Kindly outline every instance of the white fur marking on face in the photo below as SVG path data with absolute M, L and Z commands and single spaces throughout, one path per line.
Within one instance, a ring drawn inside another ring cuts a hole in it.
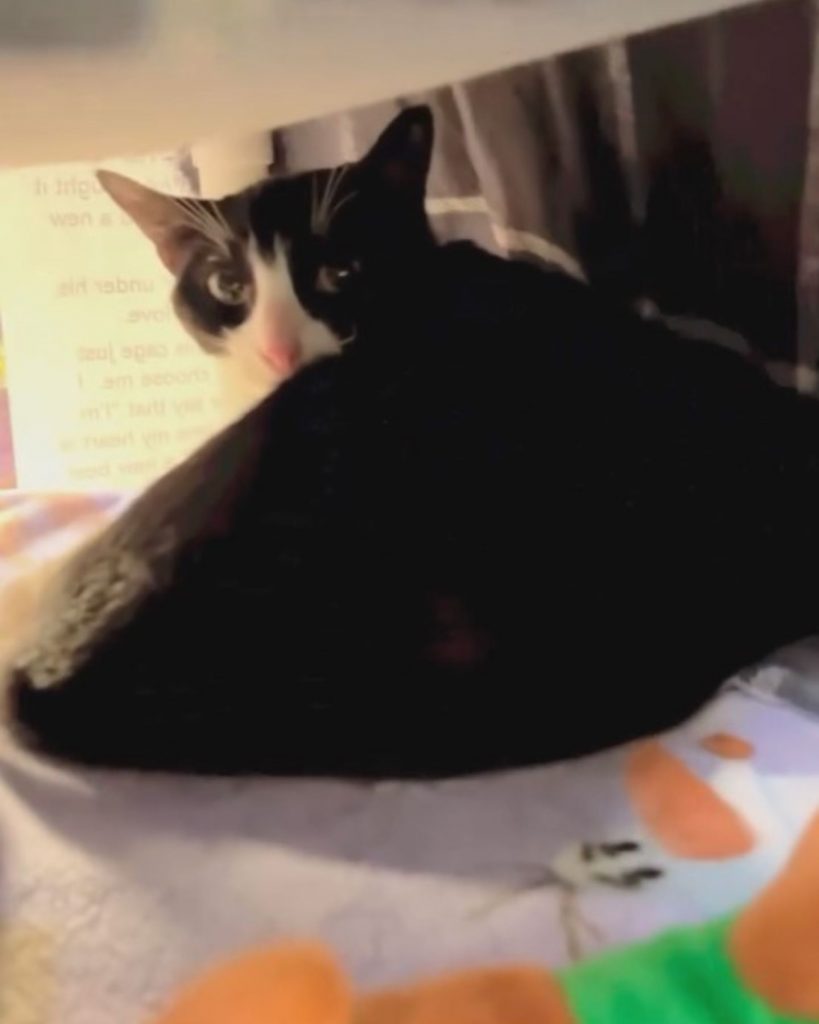
M 253 277 L 255 296 L 251 314 L 238 328 L 226 335 L 225 355 L 220 361 L 224 372 L 223 383 L 224 398 L 238 416 L 258 402 L 277 386 L 283 379 L 264 357 L 269 310 L 275 309 L 292 327 L 300 349 L 300 366 L 320 357 L 337 353 L 341 347 L 340 340 L 326 324 L 311 317 L 301 304 L 294 290 L 286 249 L 280 238 L 275 241 L 273 258 L 264 258 L 255 242 L 251 241 L 247 254 Z

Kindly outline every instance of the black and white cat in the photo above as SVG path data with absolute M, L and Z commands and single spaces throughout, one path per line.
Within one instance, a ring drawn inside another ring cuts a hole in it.
M 101 185 L 155 245 L 159 258 L 176 279 L 171 302 L 181 323 L 205 351 L 220 360 L 220 379 L 228 420 L 243 414 L 301 366 L 339 352 L 376 313 L 401 317 L 404 300 L 399 296 L 413 266 L 422 265 L 433 244 L 422 207 L 432 140 L 432 119 L 428 107 L 412 107 L 399 114 L 385 129 L 361 161 L 282 179 L 268 179 L 219 200 L 203 200 L 164 194 L 107 169 L 97 173 Z M 49 615 L 49 599 L 71 554 L 63 555 L 20 577 L 0 594 L 0 671 Z
M 417 209 L 417 190 L 390 187 L 389 174 L 414 173 L 407 157 L 417 150 L 416 185 L 422 190 L 430 136 L 430 114 L 426 108 L 411 108 L 396 117 L 361 161 L 282 179 L 269 179 L 215 201 L 165 195 L 112 171 L 98 171 L 100 184 L 154 244 L 161 260 L 176 279 L 172 302 L 180 321 L 205 352 L 221 357 L 223 384 L 236 413 L 253 404 L 299 367 L 315 359 L 335 353 L 354 339 L 372 292 L 380 293 L 383 280 L 401 269 L 416 254 L 406 251 L 431 244 L 426 222 Z
M 284 255 L 299 308 L 349 344 L 334 358 L 314 360 L 155 484 L 68 566 L 28 647 L 15 658 L 6 714 L 22 742 L 52 755 L 105 765 L 207 772 L 431 776 L 568 757 L 666 728 L 695 711 L 735 671 L 783 644 L 819 630 L 819 403 L 780 389 L 741 357 L 710 344 L 688 341 L 617 306 L 568 276 L 493 256 L 468 243 L 434 244 L 424 213 L 424 185 L 433 137 L 428 112 L 406 111 L 369 155 L 313 197 L 312 177 L 266 184 L 248 194 L 235 239 L 219 254 L 198 223 L 156 219 L 152 235 L 179 278 L 180 294 L 213 295 L 208 329 L 215 345 L 231 308 L 237 324 L 252 315 L 259 275 L 281 270 Z

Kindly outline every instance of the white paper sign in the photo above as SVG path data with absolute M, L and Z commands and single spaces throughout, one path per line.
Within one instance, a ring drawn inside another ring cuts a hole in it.
M 177 324 L 169 302 L 171 282 L 150 244 L 100 189 L 89 166 L 72 164 L 0 173 L 0 314 L 3 324 L 7 383 L 18 487 L 38 489 L 110 489 L 143 485 L 187 453 L 225 420 L 212 357 L 207 357 Z M 105 164 L 156 187 L 181 193 L 190 190 L 173 157 L 154 157 Z

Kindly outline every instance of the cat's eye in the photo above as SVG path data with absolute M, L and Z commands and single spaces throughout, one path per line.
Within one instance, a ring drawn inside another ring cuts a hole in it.
M 319 268 L 316 281 L 317 290 L 327 293 L 336 293 L 343 289 L 359 269 L 358 264 L 354 261 L 348 264 L 335 266 L 324 265 Z
M 223 269 L 212 271 L 205 282 L 210 294 L 220 302 L 226 305 L 240 305 L 248 300 L 250 288 L 250 284 L 233 270 Z

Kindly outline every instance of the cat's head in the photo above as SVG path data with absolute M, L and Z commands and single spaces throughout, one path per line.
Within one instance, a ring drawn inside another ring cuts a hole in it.
M 355 338 L 362 325 L 391 311 L 400 318 L 400 295 L 412 295 L 413 270 L 426 257 L 433 242 L 423 205 L 433 137 L 432 116 L 427 106 L 405 109 L 390 123 L 367 154 L 358 162 L 281 179 L 270 178 L 238 193 L 214 201 L 167 196 L 111 171 L 97 172 L 102 186 L 156 246 L 159 257 L 176 279 L 172 301 L 179 319 L 206 352 L 226 358 L 226 369 L 234 368 L 257 399 L 305 362 L 335 352 Z

